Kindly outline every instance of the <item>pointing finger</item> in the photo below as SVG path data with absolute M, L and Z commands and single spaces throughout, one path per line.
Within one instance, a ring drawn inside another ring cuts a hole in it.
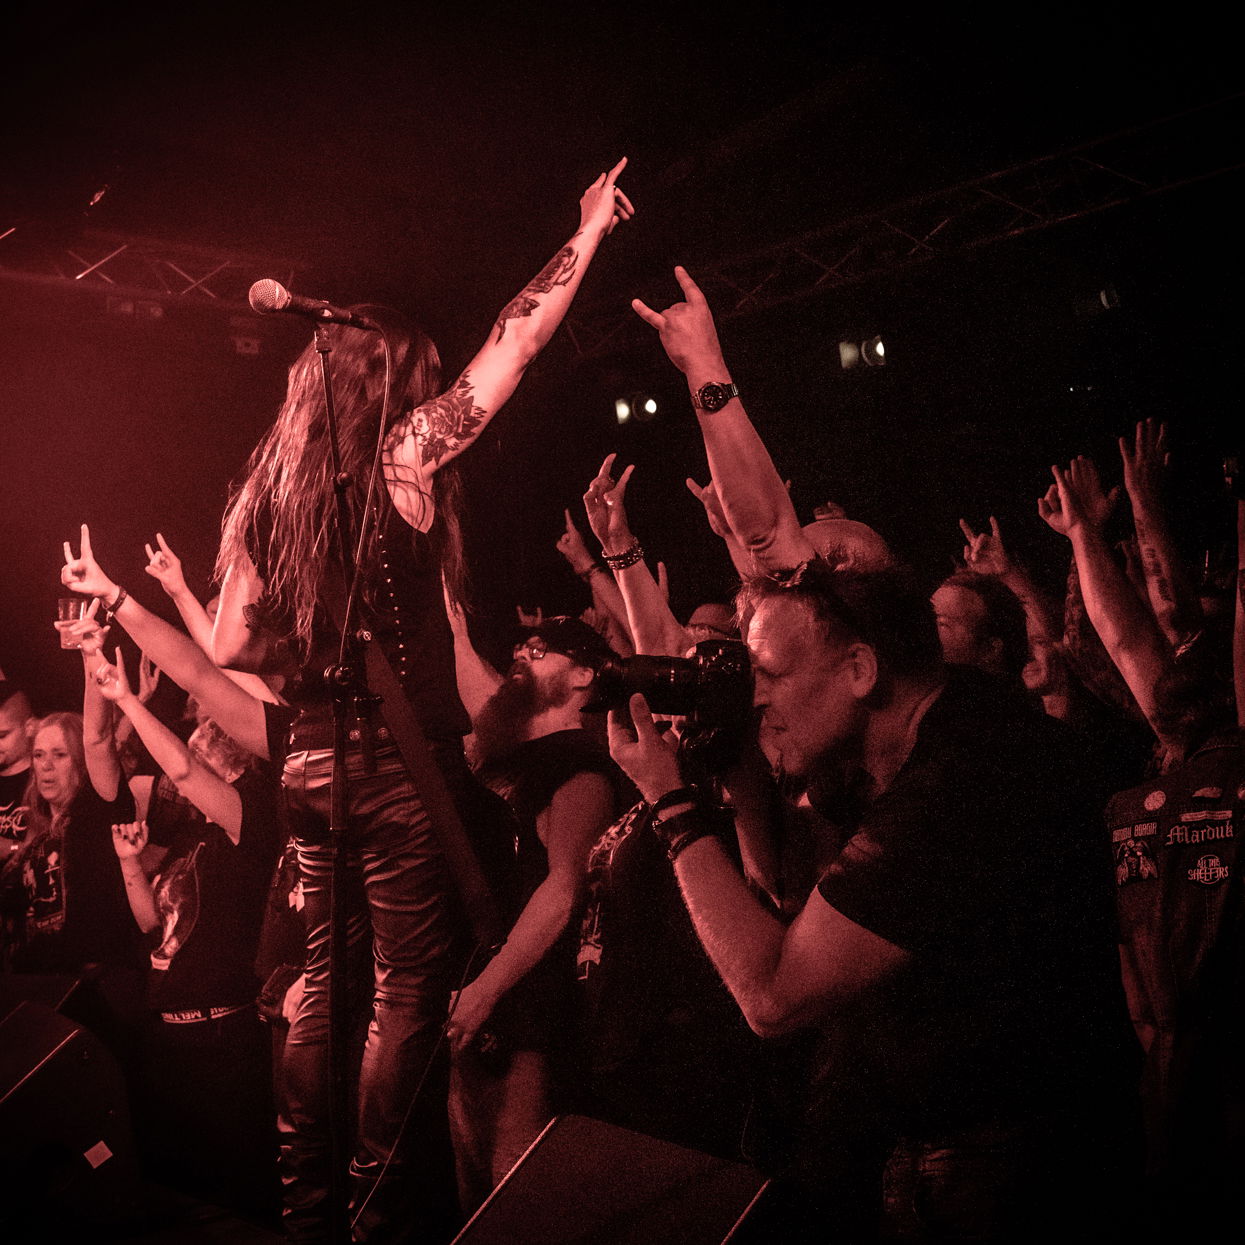
M 84 560 L 93 558 L 89 529 L 88 525 L 84 523 L 81 526 L 81 556 Z

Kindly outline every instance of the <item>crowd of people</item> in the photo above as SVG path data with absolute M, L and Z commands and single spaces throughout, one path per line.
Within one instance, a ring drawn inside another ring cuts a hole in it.
M 287 399 L 240 479 L 222 524 L 218 597 L 205 608 L 163 536 L 147 547 L 148 571 L 178 608 L 182 630 L 112 579 L 102 541 L 86 527 L 66 546 L 61 578 L 86 614 L 55 624 L 84 667 L 82 709 L 34 716 L 40 690 L 0 683 L 0 833 L 5 972 L 84 977 L 108 1002 L 104 1037 L 127 1074 L 135 1131 L 152 1178 L 248 1216 L 275 1224 L 293 1241 L 449 1241 L 557 1114 L 576 1113 L 753 1166 L 771 1179 L 748 1227 L 766 1241 L 1167 1239 L 1228 1212 L 1245 1163 L 1243 865 L 1235 841 L 1245 799 L 1245 602 L 1238 578 L 1201 577 L 1184 552 L 1166 502 L 1167 430 L 1153 419 L 1121 436 L 1122 490 L 1105 488 L 1093 462 L 1054 467 L 1049 490 L 1034 504 L 1070 558 L 1064 601 L 1014 558 L 995 519 L 962 527 L 962 566 L 948 578 L 902 564 L 883 534 L 830 505 L 803 524 L 732 379 L 710 309 L 691 275 L 665 310 L 632 304 L 687 382 L 712 477 L 688 480 L 740 581 L 733 601 L 704 601 L 685 621 L 669 605 L 664 568 L 650 569 L 611 454 L 552 539 L 585 588 L 580 617 L 520 614 L 510 666 L 497 671 L 472 645 L 457 514 L 464 501 L 453 463 L 500 410 L 569 307 L 597 247 L 634 210 L 617 183 L 625 160 L 590 185 L 580 202 L 580 227 L 541 272 L 503 309 L 478 355 L 447 389 L 434 345 L 394 312 L 360 309 L 378 330 L 321 329 L 291 369 Z M 335 465 L 318 362 L 329 338 L 341 462 Z M 144 656 L 137 679 L 109 632 L 121 627 Z M 184 691 L 179 713 L 152 692 L 162 678 Z M 336 483 L 344 482 L 351 531 L 341 533 Z M 1245 500 L 1235 479 L 1238 551 L 1245 531 Z M 338 562 L 337 545 L 357 553 L 357 571 Z M 1105 534 L 1131 510 L 1121 545 Z

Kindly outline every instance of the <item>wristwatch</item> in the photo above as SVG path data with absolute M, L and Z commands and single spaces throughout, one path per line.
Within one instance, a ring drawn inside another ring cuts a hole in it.
M 708 382 L 693 393 L 691 399 L 694 407 L 711 413 L 722 409 L 730 400 L 739 396 L 737 384 L 722 382 Z

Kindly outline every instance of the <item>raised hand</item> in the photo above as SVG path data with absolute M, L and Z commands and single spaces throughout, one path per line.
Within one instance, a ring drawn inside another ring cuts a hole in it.
M 184 576 L 181 561 L 168 545 L 161 533 L 157 532 L 156 536 L 157 548 L 148 543 L 144 546 L 149 561 L 145 568 L 146 572 L 158 580 L 166 593 L 174 599 L 188 590 Z
M 723 539 L 731 539 L 733 534 L 723 510 L 716 486 L 712 479 L 703 487 L 697 484 L 691 477 L 685 480 L 688 489 L 702 504 L 710 527 L 714 534 Z
M 672 304 L 659 314 L 639 299 L 633 299 L 631 306 L 642 319 L 658 331 L 662 345 L 674 365 L 687 375 L 696 374 L 720 381 L 726 379 L 725 365 L 712 313 L 702 292 L 684 268 L 676 265 L 674 275 L 684 295 L 685 301 Z
M 115 648 L 115 665 L 104 662 L 99 665 L 93 675 L 101 696 L 112 702 L 119 702 L 133 695 L 128 680 L 120 647 Z
M 989 517 L 989 532 L 975 533 L 969 524 L 962 517 L 958 523 L 967 541 L 963 553 L 963 559 L 968 569 L 978 574 L 999 577 L 1007 576 L 1012 568 L 1003 543 L 998 523 L 994 516 Z
M 130 823 L 114 824 L 111 827 L 113 845 L 117 855 L 121 860 L 139 856 L 148 843 L 148 827 L 146 821 L 138 821 Z
M 582 574 L 590 570 L 596 563 L 581 534 L 574 523 L 569 509 L 564 509 L 565 529 L 556 542 L 557 549 L 566 559 L 576 574 Z
M 75 592 L 111 600 L 118 591 L 116 584 L 104 573 L 95 559 L 92 549 L 88 524 L 83 523 L 80 530 L 80 554 L 75 558 L 69 541 L 63 543 L 65 562 L 61 572 L 61 581 L 63 585 Z
M 1118 442 L 1123 466 L 1124 484 L 1135 505 L 1154 506 L 1161 501 L 1162 491 L 1170 463 L 1170 454 L 1167 447 L 1167 431 L 1165 423 L 1152 418 L 1136 423 L 1131 446 L 1127 437 L 1119 437 Z
M 62 637 L 69 636 L 73 642 L 72 646 L 81 650 L 85 658 L 98 657 L 111 628 L 102 626 L 96 618 L 100 604 L 98 596 L 90 604 L 85 615 L 80 620 L 58 621 L 53 624 Z
M 627 164 L 627 157 L 623 157 L 612 169 L 599 175 L 583 194 L 580 201 L 580 232 L 596 230 L 605 236 L 612 232 L 619 222 L 631 219 L 634 213 L 634 208 L 627 196 L 615 183 Z
M 1086 512 L 1086 504 L 1072 477 L 1071 470 L 1065 471 L 1054 465 L 1051 470 L 1055 481 L 1038 502 L 1039 515 L 1054 530 L 1064 536 L 1070 536 L 1075 527 L 1090 524 Z
M 140 652 L 138 699 L 142 704 L 147 704 L 157 689 L 161 672 L 154 662 L 146 652 Z
M 537 606 L 534 611 L 527 611 L 520 605 L 516 605 L 516 612 L 521 627 L 533 629 L 538 628 L 544 623 L 543 607 Z
M 1080 511 L 1087 523 L 1100 529 L 1109 517 L 1118 499 L 1120 492 L 1119 486 L 1115 486 L 1108 493 L 1103 491 L 1096 466 L 1090 458 L 1078 455 L 1070 463 L 1067 474 L 1072 488 L 1076 492 Z
M 617 455 L 611 452 L 606 458 L 584 495 L 584 503 L 590 526 L 605 552 L 615 555 L 624 552 L 633 542 L 624 503 L 626 488 L 635 466 L 629 465 L 616 481 L 611 473 Z

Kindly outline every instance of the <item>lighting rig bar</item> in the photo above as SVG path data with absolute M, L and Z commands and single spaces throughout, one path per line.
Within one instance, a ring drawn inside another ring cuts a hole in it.
M 58 239 L 48 235 L 36 225 L 0 222 L 0 279 L 84 290 L 132 300 L 147 300 L 165 305 L 180 302 L 209 305 L 232 314 L 250 313 L 246 295 L 253 281 L 276 274 L 288 285 L 297 285 L 296 267 L 267 257 L 89 230 Z
M 878 212 L 835 223 L 746 256 L 696 264 L 692 270 L 718 318 L 734 318 L 896 272 L 912 266 L 1030 233 L 1245 168 L 1245 95 L 1233 98 L 895 205 Z M 568 335 L 578 355 L 589 357 L 620 349 L 637 335 L 635 313 L 587 309 L 568 319 Z

